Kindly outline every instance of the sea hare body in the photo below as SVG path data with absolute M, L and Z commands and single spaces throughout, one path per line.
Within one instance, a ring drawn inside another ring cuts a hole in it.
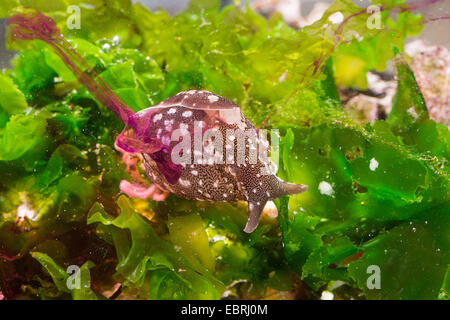
M 126 153 L 137 154 L 142 157 L 148 178 L 161 189 L 181 197 L 202 201 L 234 201 L 243 200 L 248 202 L 249 218 L 244 231 L 251 232 L 257 227 L 261 213 L 267 201 L 289 194 L 297 194 L 306 191 L 307 186 L 287 183 L 276 177 L 271 170 L 272 166 L 266 155 L 268 143 L 242 113 L 236 104 L 211 92 L 195 90 L 183 92 L 165 100 L 157 105 L 135 113 L 125 104 L 87 64 L 62 36 L 54 21 L 38 12 L 33 10 L 21 15 L 15 16 L 8 21 L 12 40 L 25 40 L 38 39 L 48 43 L 77 77 L 82 84 L 86 86 L 95 98 L 115 113 L 125 124 L 125 128 L 116 141 L 116 146 Z
M 244 200 L 249 202 L 249 218 L 245 231 L 251 232 L 255 229 L 266 202 L 288 194 L 300 193 L 306 190 L 306 186 L 286 183 L 270 173 L 272 163 L 266 158 L 261 156 L 267 149 L 268 143 L 258 133 L 256 129 L 233 102 L 207 91 L 193 90 L 177 94 L 155 106 L 139 112 L 130 117 L 128 126 L 118 138 L 116 144 L 128 152 L 141 152 L 148 177 L 163 190 L 185 198 L 203 201 L 233 201 Z

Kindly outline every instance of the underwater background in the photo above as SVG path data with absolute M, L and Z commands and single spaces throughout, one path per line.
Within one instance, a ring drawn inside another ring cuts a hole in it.
M 243 232 L 248 212 L 244 203 L 209 203 L 178 198 L 172 195 L 162 202 L 131 198 L 120 193 L 119 182 L 135 178 L 113 145 L 124 126 L 86 90 L 48 45 L 39 41 L 14 43 L 6 40 L 4 27 L 1 34 L 0 119 L 0 299 L 318 299 L 331 296 L 335 299 L 449 299 L 450 265 L 449 101 L 450 97 L 448 39 L 449 19 L 433 21 L 427 19 L 449 16 L 449 1 L 423 1 L 424 6 L 414 11 L 401 0 L 374 0 L 386 9 L 381 16 L 382 29 L 368 28 L 369 14 L 361 6 L 369 2 L 334 0 L 320 19 L 298 30 L 287 24 L 279 14 L 218 1 L 192 0 L 189 5 L 179 1 L 163 1 L 168 11 L 156 9 L 157 3 L 150 0 L 151 9 L 128 0 L 54 0 L 51 5 L 30 0 L 11 0 L 0 8 L 2 23 L 25 3 L 31 4 L 53 19 L 87 62 L 134 112 L 152 106 L 179 92 L 192 89 L 208 90 L 235 102 L 254 126 L 280 130 L 279 177 L 288 182 L 308 184 L 307 193 L 277 199 L 265 213 L 258 228 L 251 235 Z M 67 28 L 67 7 L 73 3 L 81 5 L 82 29 L 74 30 Z M 70 287 L 73 267 L 79 270 L 81 286 Z M 312 10 L 313 1 L 303 2 L 302 10 Z M 137 170 L 142 179 L 147 179 L 143 170 Z

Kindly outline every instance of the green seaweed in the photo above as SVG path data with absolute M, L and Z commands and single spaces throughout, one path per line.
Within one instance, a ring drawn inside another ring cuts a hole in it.
M 319 21 L 298 31 L 287 26 L 278 14 L 266 19 L 246 7 L 229 6 L 219 10 L 219 1 L 192 1 L 187 10 L 173 16 L 162 10 L 153 12 L 128 0 L 51 1 L 9 0 L 2 4 L 0 18 L 10 17 L 24 6 L 35 7 L 56 20 L 67 38 L 88 63 L 134 111 L 142 110 L 184 89 L 206 89 L 235 101 L 254 124 L 281 130 L 279 177 L 287 181 L 309 185 L 307 193 L 277 200 L 278 219 L 264 217 L 255 232 L 249 235 L 242 232 L 248 212 L 240 203 L 203 203 L 169 197 L 164 203 L 120 197 L 119 182 L 129 177 L 119 154 L 114 151 L 114 140 L 123 128 L 111 112 L 94 99 L 44 43 L 37 42 L 9 45 L 18 51 L 11 68 L 0 75 L 0 290 L 8 299 L 24 295 L 33 299 L 106 299 L 117 283 L 121 283 L 119 298 L 158 299 L 218 299 L 223 296 L 242 298 L 262 298 L 274 290 L 293 292 L 300 281 L 310 293 L 307 297 L 319 297 L 322 290 L 341 280 L 349 288 L 345 297 L 377 299 L 448 299 L 450 254 L 448 213 L 449 209 L 448 129 L 430 119 L 418 85 L 402 53 L 405 38 L 420 33 L 423 18 L 407 9 L 391 15 L 404 1 L 380 1 L 382 29 L 369 29 L 366 22 L 370 15 L 349 0 L 336 0 Z M 336 86 L 366 87 L 365 75 L 368 70 L 383 71 L 392 59 L 397 70 L 398 88 L 390 118 L 360 126 L 343 110 Z M 82 283 L 91 283 L 76 291 L 67 289 L 68 265 L 81 266 Z M 67 28 L 68 5 L 81 4 L 81 30 Z M 381 268 L 381 289 L 370 289 L 367 284 L 371 264 Z M 328 18 L 339 11 L 344 17 L 343 23 L 332 24 Z M 17 216 L 19 206 L 28 213 L 20 222 Z

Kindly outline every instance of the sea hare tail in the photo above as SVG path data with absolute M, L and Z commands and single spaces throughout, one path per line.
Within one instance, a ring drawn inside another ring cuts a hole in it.
M 25 40 L 41 40 L 49 44 L 82 84 L 87 87 L 93 96 L 101 103 L 110 109 L 126 124 L 130 116 L 134 113 L 111 89 L 104 81 L 87 63 L 78 52 L 73 49 L 69 42 L 64 39 L 55 21 L 51 18 L 34 9 L 26 9 L 23 14 L 19 14 L 11 18 L 6 23 L 10 26 L 8 30 L 10 41 Z

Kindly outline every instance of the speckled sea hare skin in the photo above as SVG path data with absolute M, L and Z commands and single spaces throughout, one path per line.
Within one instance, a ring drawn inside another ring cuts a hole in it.
M 229 142 L 227 132 L 239 130 L 257 130 L 244 116 L 237 105 L 226 99 L 207 91 L 193 90 L 180 93 L 163 101 L 159 104 L 136 113 L 123 103 L 106 84 L 87 64 L 62 36 L 54 20 L 34 10 L 30 10 L 23 14 L 13 17 L 8 21 L 11 40 L 27 40 L 38 39 L 48 43 L 77 77 L 80 82 L 85 85 L 96 99 L 114 112 L 125 124 L 125 128 L 116 141 L 117 146 L 127 152 L 142 154 L 147 175 L 151 181 L 163 190 L 184 198 L 202 201 L 234 201 L 243 200 L 248 202 L 249 214 L 245 232 L 253 232 L 258 225 L 260 216 L 267 201 L 291 194 L 298 194 L 307 190 L 307 186 L 287 183 L 281 180 L 273 174 L 262 174 L 265 165 L 258 156 L 256 163 L 249 155 L 249 149 L 245 148 L 245 159 L 244 163 L 233 162 L 229 163 L 225 160 L 223 164 L 198 162 L 176 163 L 172 162 L 172 151 L 179 142 L 171 139 L 174 130 L 184 131 L 184 136 L 193 136 L 199 129 L 202 134 L 208 130 L 214 130 L 223 137 L 223 155 L 228 155 L 226 149 L 233 148 L 235 160 L 238 156 L 237 138 Z M 191 138 L 190 150 L 197 150 L 194 145 L 195 138 Z M 251 146 L 250 138 L 246 137 L 245 144 Z M 206 146 L 203 140 L 203 148 Z

